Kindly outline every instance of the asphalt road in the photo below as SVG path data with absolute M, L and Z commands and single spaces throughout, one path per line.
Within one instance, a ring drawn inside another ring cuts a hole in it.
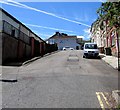
M 61 51 L 59 52 L 39 59 L 26 65 L 19 67 L 14 67 L 4 66 L 2 69 L 2 79 L 8 80 L 8 82 L 2 82 L 2 107 L 5 108 L 101 108 L 100 103 L 97 97 L 96 92 L 110 92 L 114 90 L 118 89 L 118 71 L 113 69 L 113 68 L 104 62 L 100 59 L 88 59 L 82 58 L 82 52 L 81 50 L 77 51 L 76 50 L 72 51 Z M 17 79 L 17 82 L 9 82 L 10 79 Z

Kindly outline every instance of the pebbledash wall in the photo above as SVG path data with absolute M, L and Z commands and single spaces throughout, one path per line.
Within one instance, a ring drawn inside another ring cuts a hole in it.
M 54 45 L 45 44 L 47 43 L 34 33 L 28 28 L 19 21 L 12 16 L 4 10 L 1 7 L 0 9 L 0 13 L 2 13 L 2 18 L 0 20 L 0 50 L 2 54 L 0 56 L 2 59 L 1 64 L 8 62 L 19 60 L 29 59 L 29 58 L 41 55 L 42 56 L 48 52 L 46 48 L 47 47 L 54 47 L 54 50 L 51 49 L 51 51 L 49 48 L 49 52 L 54 51 L 57 50 L 56 45 L 52 46 Z

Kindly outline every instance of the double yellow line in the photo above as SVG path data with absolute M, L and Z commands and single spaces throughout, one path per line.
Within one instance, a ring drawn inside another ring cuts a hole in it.
M 100 105 L 102 109 L 102 110 L 106 110 L 105 109 L 104 103 L 105 102 L 108 107 L 107 110 L 109 107 L 109 110 L 113 110 L 110 108 L 110 105 L 107 99 L 103 93 L 104 92 L 96 92 L 97 97 Z M 104 101 L 104 102 L 102 100 L 101 95 L 103 97 Z M 106 94 L 107 94 L 107 93 L 106 92 Z

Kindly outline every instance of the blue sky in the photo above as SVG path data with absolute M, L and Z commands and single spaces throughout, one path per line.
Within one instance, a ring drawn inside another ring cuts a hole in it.
M 15 3 L 11 2 L 7 3 L 8 2 L 4 2 L 3 4 L 2 2 L 2 8 L 6 10 L 9 13 L 23 23 L 29 28 L 43 39 L 46 39 L 50 37 L 57 31 L 71 35 L 83 36 L 85 40 L 89 39 L 89 29 L 92 23 L 96 20 L 98 16 L 96 12 L 96 10 L 100 7 L 101 3 L 102 2 L 18 2 L 20 3 L 16 2 Z

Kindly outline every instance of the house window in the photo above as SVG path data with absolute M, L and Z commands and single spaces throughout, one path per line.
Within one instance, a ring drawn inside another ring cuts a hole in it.
M 54 39 L 50 39 L 50 44 L 54 44 L 55 42 L 55 40 Z
M 15 35 L 15 30 L 12 30 L 11 35 L 13 38 Z
M 60 42 L 61 43 L 63 43 L 62 39 Z
M 112 43 L 111 41 L 113 47 L 115 44 L 115 31 L 113 31 L 111 35 L 111 37 Z

